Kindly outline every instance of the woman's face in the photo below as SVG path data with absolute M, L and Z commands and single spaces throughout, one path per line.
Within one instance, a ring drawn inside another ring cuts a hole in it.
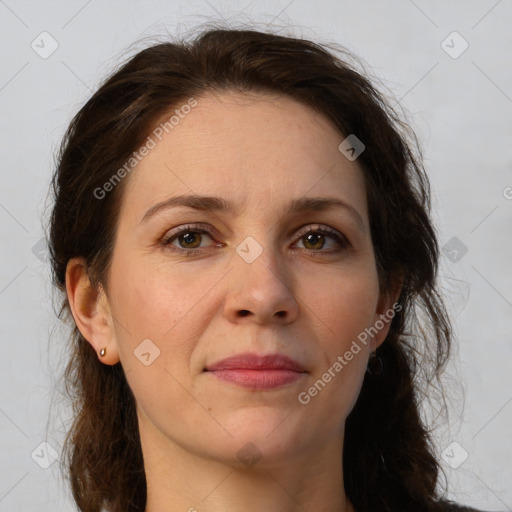
M 197 97 L 197 105 L 164 135 L 131 173 L 123 196 L 108 283 L 109 292 L 106 307 L 112 317 L 112 335 L 107 350 L 119 357 L 136 400 L 143 443 L 178 448 L 205 457 L 242 464 L 241 454 L 253 450 L 263 463 L 276 464 L 298 453 L 305 454 L 342 435 L 346 418 L 358 396 L 370 352 L 386 337 L 388 325 L 365 344 L 357 336 L 376 323 L 393 302 L 380 296 L 370 232 L 363 175 L 356 161 L 350 161 L 337 149 L 344 138 L 324 116 L 286 97 L 224 93 Z M 285 355 L 299 363 L 303 372 L 247 369 L 207 371 L 213 364 L 231 356 L 248 353 Z M 198 208 L 176 202 L 166 207 L 165 202 L 180 196 L 191 196 Z M 321 207 L 310 198 L 337 200 L 347 206 Z M 205 202 L 199 199 L 209 196 L 216 199 Z M 352 349 L 352 359 L 343 356 Z M 229 209 L 216 208 L 223 202 Z

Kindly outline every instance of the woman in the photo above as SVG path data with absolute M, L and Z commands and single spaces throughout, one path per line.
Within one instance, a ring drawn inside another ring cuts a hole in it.
M 49 229 L 54 281 L 63 294 L 62 310 L 73 323 L 73 353 L 65 373 L 75 404 L 75 420 L 66 442 L 67 466 L 75 501 L 82 511 L 327 511 L 346 512 L 467 510 L 445 500 L 437 485 L 440 468 L 417 406 L 428 381 L 439 377 L 449 355 L 452 328 L 436 286 L 439 247 L 429 216 L 429 185 L 414 138 L 372 85 L 345 60 L 312 42 L 255 31 L 208 29 L 191 42 L 162 43 L 141 51 L 107 79 L 71 122 L 62 145 L 53 184 L 55 204 Z

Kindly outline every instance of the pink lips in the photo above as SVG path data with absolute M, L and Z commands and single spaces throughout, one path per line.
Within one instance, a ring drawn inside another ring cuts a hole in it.
M 269 389 L 293 382 L 303 377 L 306 372 L 304 368 L 297 362 L 287 356 L 278 354 L 273 355 L 261 356 L 251 353 L 244 353 L 220 361 L 208 366 L 206 370 L 216 377 L 244 387 L 255 389 Z

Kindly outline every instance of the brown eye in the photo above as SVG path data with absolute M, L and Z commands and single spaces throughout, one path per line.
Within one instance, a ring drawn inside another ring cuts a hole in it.
M 181 244 L 179 245 L 186 249 L 196 248 L 200 245 L 201 241 L 201 234 L 197 232 L 188 231 L 183 234 L 181 234 L 174 238 Z
M 325 244 L 325 236 L 320 233 L 310 233 L 310 234 L 303 236 L 302 239 L 306 248 L 317 250 L 322 249 Z M 310 243 L 312 246 L 307 247 Z
M 315 229 L 310 228 L 306 231 L 302 231 L 300 239 L 306 249 L 314 254 L 316 252 L 320 254 L 337 252 L 340 250 L 348 248 L 350 244 L 345 237 L 336 231 L 325 227 L 319 227 Z M 334 240 L 335 244 L 339 248 L 330 248 L 323 250 L 326 245 L 328 239 Z
M 200 253 L 202 248 L 203 237 L 206 236 L 212 240 L 214 239 L 208 230 L 194 226 L 185 226 L 180 229 L 173 230 L 165 236 L 161 242 L 160 242 L 162 246 L 170 250 L 193 256 Z

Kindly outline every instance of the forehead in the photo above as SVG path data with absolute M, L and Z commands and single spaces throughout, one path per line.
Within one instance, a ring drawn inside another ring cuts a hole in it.
M 283 95 L 223 92 L 206 94 L 194 98 L 197 103 L 192 108 L 179 108 L 192 103 L 185 100 L 163 115 L 156 123 L 149 135 L 154 141 L 154 146 L 138 164 L 130 177 L 124 194 L 123 207 L 128 203 L 132 212 L 165 199 L 172 195 L 187 194 L 229 196 L 234 203 L 242 205 L 252 201 L 256 204 L 266 197 L 268 207 L 282 203 L 289 203 L 291 199 L 311 193 L 316 196 L 323 194 L 335 195 L 364 207 L 359 210 L 365 216 L 366 199 L 363 175 L 357 163 L 346 158 L 337 148 L 344 137 L 329 119 L 311 108 Z

